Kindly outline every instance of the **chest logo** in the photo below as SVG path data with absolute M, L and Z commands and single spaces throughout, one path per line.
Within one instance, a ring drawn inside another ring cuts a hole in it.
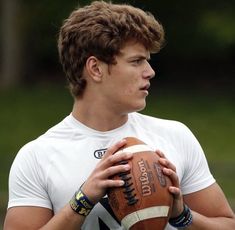
M 94 157 L 98 159 L 101 159 L 105 153 L 107 149 L 108 148 L 103 148 L 105 149 L 99 149 L 94 151 Z

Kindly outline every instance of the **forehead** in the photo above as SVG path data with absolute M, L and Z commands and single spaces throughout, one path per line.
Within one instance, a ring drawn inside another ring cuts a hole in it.
M 131 57 L 140 56 L 147 58 L 150 58 L 150 53 L 145 47 L 143 44 L 137 42 L 129 41 L 124 44 L 120 50 L 119 57 L 127 58 Z

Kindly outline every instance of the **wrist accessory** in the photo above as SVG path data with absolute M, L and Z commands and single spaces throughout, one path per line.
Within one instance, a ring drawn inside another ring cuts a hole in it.
M 192 223 L 192 219 L 193 219 L 191 211 L 187 205 L 185 203 L 184 205 L 184 209 L 183 211 L 178 217 L 172 218 L 169 219 L 169 222 L 173 227 L 178 228 L 185 228 L 191 225 Z
M 72 209 L 77 213 L 84 216 L 87 216 L 90 212 L 94 206 L 95 205 L 91 202 L 89 200 L 85 194 L 83 193 L 81 189 L 79 189 L 74 195 L 70 201 L 69 203 Z

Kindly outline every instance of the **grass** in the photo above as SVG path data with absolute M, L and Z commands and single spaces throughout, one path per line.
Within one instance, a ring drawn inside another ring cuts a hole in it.
M 161 89 L 156 92 L 152 89 L 152 94 L 148 99 L 148 107 L 142 112 L 152 115 L 168 119 L 172 119 L 181 121 L 187 125 L 198 138 L 207 156 L 211 170 L 219 183 L 223 189 L 231 204 L 235 209 L 235 189 L 233 177 L 235 170 L 235 147 L 234 143 L 235 131 L 235 117 L 234 96 L 228 92 L 199 92 L 194 90 L 182 89 L 184 90 Z M 58 122 L 70 113 L 72 105 L 72 99 L 66 89 L 60 86 L 43 85 L 39 87 L 25 88 L 20 88 L 13 90 L 0 92 L 0 102 L 1 106 L 0 121 L 0 181 L 0 221 L 3 221 L 7 203 L 7 183 L 10 166 L 17 152 L 22 145 L 36 137 Z

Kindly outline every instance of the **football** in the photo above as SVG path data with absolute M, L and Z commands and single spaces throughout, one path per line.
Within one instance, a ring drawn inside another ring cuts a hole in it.
M 131 169 L 129 172 L 123 173 L 113 176 L 113 179 L 122 179 L 125 183 L 123 187 L 109 189 L 108 194 L 109 202 L 112 209 L 117 218 L 125 229 L 136 230 L 163 230 L 167 225 L 171 211 L 173 200 L 173 196 L 169 193 L 168 188 L 171 184 L 171 180 L 162 173 L 162 167 L 158 162 L 159 156 L 147 145 L 139 139 L 132 137 L 126 137 L 127 142 L 125 146 L 118 150 L 115 154 L 121 151 L 126 152 L 134 152 L 133 157 L 131 160 L 124 162 L 120 162 L 120 164 L 126 164 L 127 162 L 131 165 Z

